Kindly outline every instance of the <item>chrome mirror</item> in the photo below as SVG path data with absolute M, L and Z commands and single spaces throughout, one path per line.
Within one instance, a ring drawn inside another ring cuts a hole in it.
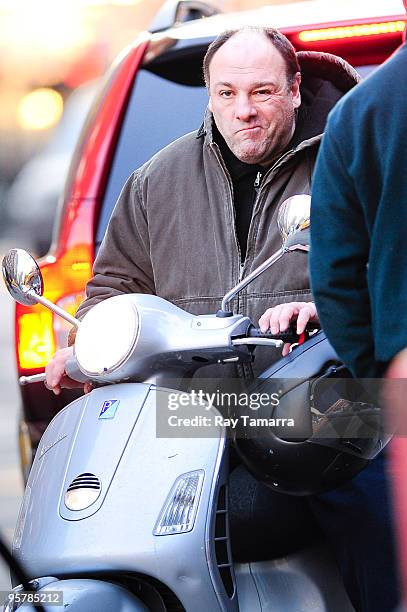
M 243 289 L 263 272 L 271 266 L 277 261 L 286 253 L 290 251 L 304 251 L 308 252 L 310 239 L 309 233 L 310 221 L 311 195 L 299 194 L 286 199 L 281 205 L 278 212 L 277 221 L 278 227 L 283 239 L 282 247 L 268 259 L 241 281 L 225 295 L 222 301 L 221 308 L 216 315 L 219 317 L 229 316 L 232 314 L 228 309 L 229 302 Z
M 21 249 L 12 249 L 3 257 L 2 268 L 3 278 L 7 288 L 14 300 L 24 305 L 35 305 L 38 301 L 35 296 L 42 296 L 43 292 L 43 282 L 40 270 L 36 262 L 29 253 Z
M 309 246 L 310 213 L 311 207 L 311 195 L 299 194 L 289 198 L 282 203 L 278 212 L 277 223 L 280 233 L 283 239 L 282 250 L 295 250 L 295 246 L 300 250 L 308 250 Z M 304 232 L 302 236 L 299 235 Z
M 4 281 L 9 292 L 13 299 L 21 304 L 29 306 L 34 305 L 38 303 L 43 305 L 66 320 L 78 329 L 79 324 L 78 320 L 58 306 L 49 301 L 47 298 L 43 297 L 43 281 L 41 272 L 36 262 L 29 253 L 21 249 L 12 249 L 4 256 L 2 264 L 2 269 Z

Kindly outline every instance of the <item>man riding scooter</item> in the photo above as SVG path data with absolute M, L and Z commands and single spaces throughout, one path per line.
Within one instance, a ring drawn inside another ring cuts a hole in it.
M 267 28 L 243 28 L 222 34 L 210 45 L 204 61 L 204 73 L 209 95 L 209 106 L 203 125 L 197 132 L 183 137 L 155 156 L 130 177 L 122 191 L 94 265 L 94 276 L 87 287 L 87 298 L 77 313 L 80 318 L 103 299 L 123 293 L 146 293 L 159 295 L 194 314 L 216 312 L 221 295 L 277 250 L 279 240 L 276 224 L 277 206 L 289 196 L 310 192 L 311 176 L 327 114 L 342 95 L 358 82 L 357 74 L 348 64 L 336 57 L 313 53 L 296 53 L 287 39 L 275 30 Z M 255 482 L 246 471 L 239 467 L 237 490 L 249 490 L 248 507 L 261 494 L 266 503 L 250 517 L 252 526 L 262 517 L 261 530 L 267 548 L 278 533 L 289 533 L 296 546 L 306 541 L 322 528 L 337 555 L 348 593 L 357 610 L 376 610 L 377 591 L 383 588 L 379 576 L 393 573 L 392 550 L 370 550 L 367 556 L 353 543 L 354 503 L 339 489 L 336 496 L 295 499 L 274 492 Z M 297 331 L 302 332 L 307 322 L 317 318 L 310 291 L 305 255 L 294 252 L 289 262 L 281 262 L 250 285 L 233 305 L 235 312 L 246 312 L 254 321 L 259 319 L 263 330 L 284 331 L 292 319 L 297 321 Z M 47 386 L 56 393 L 72 383 L 65 374 L 65 363 L 72 351 L 68 348 L 57 352 L 47 368 Z M 262 371 L 273 359 L 268 352 L 256 358 L 256 374 Z M 369 525 L 370 535 L 388 529 L 373 517 Z M 252 539 L 247 537 L 248 549 L 234 552 L 243 557 L 265 553 L 251 550 Z M 357 514 L 363 516 L 375 501 L 362 498 Z M 294 519 L 283 528 L 282 517 Z M 163 228 L 167 228 L 167 239 L 163 239 Z M 234 485 L 231 475 L 231 500 Z

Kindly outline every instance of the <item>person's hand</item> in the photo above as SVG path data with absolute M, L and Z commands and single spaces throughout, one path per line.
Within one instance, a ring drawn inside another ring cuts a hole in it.
M 289 326 L 291 321 L 296 319 L 296 330 L 297 334 L 303 333 L 307 324 L 309 321 L 318 322 L 319 320 L 314 302 L 289 302 L 291 303 L 281 304 L 267 310 L 259 319 L 259 326 L 263 334 L 269 330 L 274 334 L 286 331 Z M 288 355 L 291 344 L 285 342 L 282 352 L 283 356 Z
M 83 387 L 86 394 L 92 390 L 92 385 L 90 382 L 82 383 L 74 380 L 68 377 L 65 371 L 65 365 L 68 359 L 73 358 L 73 347 L 68 347 L 57 351 L 45 368 L 46 378 L 44 385 L 56 395 L 60 394 L 63 388 L 71 389 Z

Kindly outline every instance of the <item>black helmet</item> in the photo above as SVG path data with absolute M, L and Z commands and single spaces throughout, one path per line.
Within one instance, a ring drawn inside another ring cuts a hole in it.
M 384 432 L 382 421 L 382 412 L 378 405 L 379 387 L 372 388 L 374 381 L 366 388 L 366 382 L 354 379 L 347 368 L 342 364 L 323 332 L 319 332 L 263 373 L 250 390 L 251 394 L 265 394 L 276 399 L 272 404 L 260 405 L 256 413 L 243 420 L 240 407 L 234 407 L 233 412 L 239 423 L 232 433 L 235 447 L 242 460 L 249 470 L 258 480 L 277 491 L 294 495 L 309 495 L 332 489 L 351 479 L 375 457 L 392 436 Z

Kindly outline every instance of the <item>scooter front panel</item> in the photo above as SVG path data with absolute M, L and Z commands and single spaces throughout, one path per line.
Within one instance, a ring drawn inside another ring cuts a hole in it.
M 206 540 L 207 536 L 206 526 L 212 512 L 211 504 L 224 446 L 224 431 L 220 428 L 209 438 L 159 438 L 156 434 L 157 394 L 164 394 L 168 391 L 140 384 L 128 383 L 98 389 L 70 405 L 47 429 L 41 444 L 51 447 L 40 458 L 36 458 L 29 481 L 30 491 L 21 523 L 22 535 L 14 551 L 24 563 L 31 576 L 96 575 L 100 573 L 133 572 L 156 578 L 173 590 L 188 609 L 193 605 L 195 610 L 221 609 L 208 567 Z M 175 480 L 181 475 L 194 470 L 203 470 L 204 478 L 194 526 L 190 532 L 161 536 L 152 533 Z M 68 509 L 65 505 L 65 496 L 71 483 L 82 474 L 92 474 L 100 481 L 100 493 L 93 503 L 82 510 Z M 202 599 L 202 608 L 196 608 L 197 597 Z M 67 437 L 51 445 L 67 431 Z M 118 405 L 105 403 L 119 401 Z

